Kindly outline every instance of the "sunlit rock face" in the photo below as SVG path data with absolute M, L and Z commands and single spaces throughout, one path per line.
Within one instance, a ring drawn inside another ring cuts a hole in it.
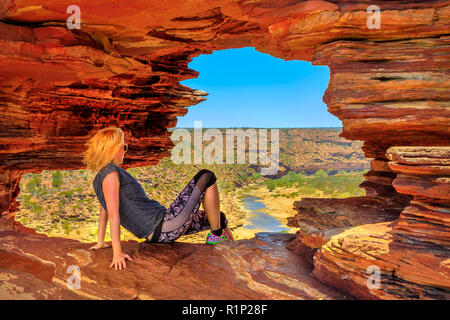
M 397 219 L 387 216 L 382 204 L 376 208 L 379 212 L 372 214 L 374 208 L 366 205 L 371 197 L 366 197 L 366 203 L 359 201 L 362 205 L 353 209 L 355 216 L 348 214 L 340 215 L 338 204 L 342 201 L 347 204 L 350 199 L 337 199 L 336 205 L 327 210 L 323 198 L 313 207 L 303 207 L 295 217 L 291 219 L 291 224 L 300 226 L 301 230 L 296 239 L 287 246 L 303 254 L 308 254 L 315 268 L 313 272 L 319 279 L 333 286 L 337 286 L 354 296 L 367 299 L 450 299 L 450 221 L 449 217 L 450 209 L 450 147 L 413 147 L 404 146 L 389 148 L 386 153 L 389 168 L 398 174 L 392 183 L 397 192 L 413 198 L 402 211 Z M 377 287 L 372 285 L 375 267 L 379 271 Z M 335 232 L 336 223 L 342 228 Z M 332 234 L 325 239 L 327 232 Z M 311 210 L 316 218 L 312 219 Z M 308 202 L 308 198 L 299 203 Z M 324 216 L 330 220 L 324 222 Z M 392 222 L 380 222 L 384 219 Z M 349 228 L 358 224 L 363 225 Z M 333 217 L 329 218 L 331 212 Z
M 313 265 L 313 257 L 317 250 L 327 243 L 331 237 L 344 231 L 349 228 L 364 224 L 385 222 L 396 220 L 408 201 L 409 203 L 410 197 L 406 198 L 406 202 L 396 203 L 380 197 L 365 196 L 367 197 L 352 197 L 340 199 L 312 198 L 305 198 L 300 201 L 294 201 L 294 207 L 298 212 L 294 217 L 288 218 L 288 226 L 300 228 L 298 232 L 295 240 L 289 243 L 288 248 L 298 252 Z
M 336 201 L 339 222 L 322 218 L 311 221 L 320 232 L 335 229 L 318 242 L 310 241 L 316 277 L 361 298 L 446 298 L 450 287 L 448 232 L 449 223 L 449 155 L 450 135 L 449 123 L 450 7 L 447 1 L 287 1 L 237 1 L 233 0 L 201 1 L 137 1 L 131 5 L 124 1 L 76 1 L 81 10 L 81 28 L 69 30 L 66 25 L 68 4 L 63 1 L 2 0 L 0 6 L 0 211 L 5 218 L 11 218 L 17 210 L 20 178 L 23 172 L 39 172 L 45 169 L 80 169 L 84 143 L 99 129 L 109 125 L 118 125 L 124 130 L 130 147 L 123 167 L 152 165 L 170 154 L 173 144 L 167 129 L 176 126 L 177 116 L 185 115 L 188 107 L 204 101 L 206 93 L 180 85 L 179 81 L 197 77 L 199 73 L 186 67 L 195 56 L 229 48 L 254 47 L 259 51 L 287 60 L 307 60 L 316 65 L 329 65 L 330 81 L 324 99 L 330 112 L 343 121 L 342 137 L 364 141 L 363 150 L 367 158 L 372 159 L 371 169 L 362 185 L 369 199 Z M 372 264 L 379 264 L 385 281 L 380 289 L 369 291 L 365 282 L 368 250 L 375 246 Z M 365 11 L 370 4 L 378 5 L 381 10 L 380 29 L 369 27 L 372 16 Z M 297 208 L 316 206 L 318 213 L 322 205 L 331 206 L 330 199 L 302 204 Z M 370 214 L 357 215 L 366 208 L 357 204 L 370 202 Z M 375 217 L 377 210 L 385 212 L 384 208 L 391 209 L 390 216 Z M 341 263 L 345 245 L 355 250 L 345 251 L 347 263 Z M 303 234 L 299 233 L 296 243 L 308 243 Z M 405 150 L 389 147 L 410 147 Z

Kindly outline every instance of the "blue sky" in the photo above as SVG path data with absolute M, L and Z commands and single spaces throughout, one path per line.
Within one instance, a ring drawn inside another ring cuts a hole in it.
M 285 61 L 257 51 L 252 47 L 216 51 L 209 55 L 202 55 L 193 59 L 189 64 L 190 68 L 200 72 L 199 78 L 182 81 L 183 85 L 208 92 L 207 100 L 193 106 L 188 107 L 188 114 L 178 117 L 177 127 L 193 127 L 196 120 L 201 120 L 203 128 L 249 127 L 262 128 L 311 127 L 342 127 L 339 119 L 327 112 L 327 107 L 322 98 L 329 81 L 329 70 L 327 66 L 312 66 L 311 62 L 299 61 Z

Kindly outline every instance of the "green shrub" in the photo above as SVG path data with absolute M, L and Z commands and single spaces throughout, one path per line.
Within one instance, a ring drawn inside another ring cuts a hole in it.
M 32 204 L 31 202 L 32 206 L 31 211 L 35 213 L 41 213 L 43 209 L 42 206 L 38 205 L 38 204 L 33 202 Z
M 33 174 L 31 178 L 27 184 L 26 186 L 26 190 L 31 193 L 34 193 L 36 188 L 41 186 L 42 181 L 39 175 L 35 174 Z
M 60 188 L 63 183 L 63 177 L 62 173 L 58 170 L 52 174 L 52 187 L 55 188 Z
M 252 178 L 255 179 L 259 179 L 261 176 L 260 172 L 255 172 L 252 174 Z
M 74 193 L 74 191 L 72 190 L 68 190 L 66 191 L 62 191 L 57 194 L 58 197 L 69 196 L 67 197 L 72 197 Z

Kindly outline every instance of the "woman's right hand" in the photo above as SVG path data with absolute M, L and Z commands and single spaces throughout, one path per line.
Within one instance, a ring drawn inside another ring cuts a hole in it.
M 113 260 L 110 266 L 110 269 L 113 265 L 114 266 L 116 271 L 118 267 L 120 271 L 121 270 L 123 265 L 123 268 L 126 268 L 126 259 L 130 259 L 128 260 L 132 261 L 132 259 L 128 254 L 124 253 L 120 253 L 116 255 L 114 255 Z

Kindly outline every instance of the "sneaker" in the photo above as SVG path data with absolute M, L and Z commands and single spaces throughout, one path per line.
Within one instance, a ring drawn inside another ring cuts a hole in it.
M 217 236 L 210 232 L 208 234 L 206 240 L 206 244 L 215 245 L 229 239 L 227 235 L 223 230 L 221 236 Z

